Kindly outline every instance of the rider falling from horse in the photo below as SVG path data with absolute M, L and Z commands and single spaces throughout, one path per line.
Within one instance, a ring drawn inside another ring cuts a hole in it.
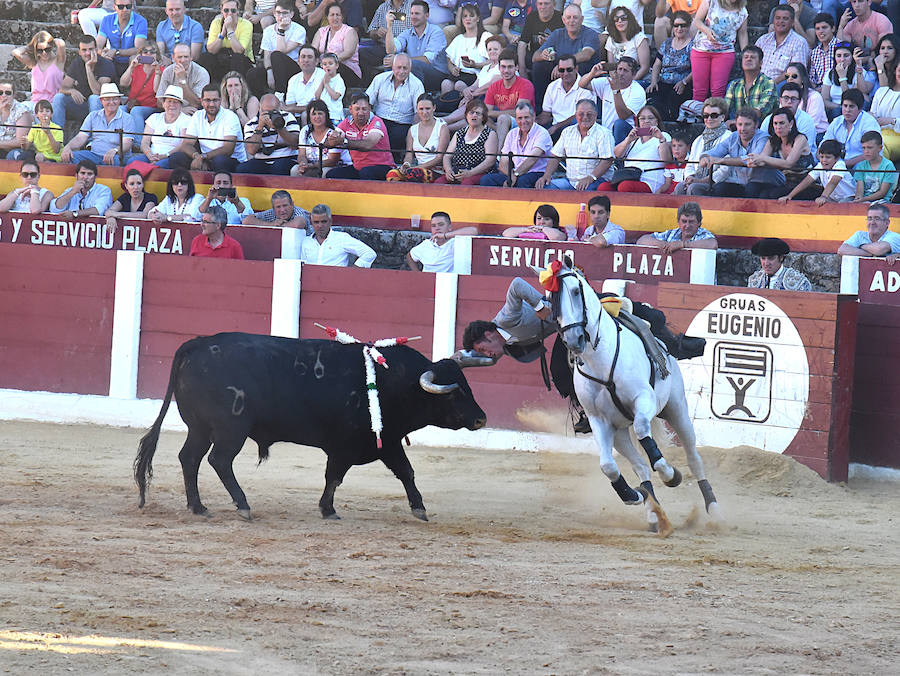
M 517 277 L 510 283 L 505 304 L 492 321 L 477 320 L 470 323 L 463 334 L 463 348 L 490 357 L 495 362 L 505 354 L 519 362 L 528 363 L 544 358 L 546 350 L 544 342 L 547 337 L 556 334 L 550 360 L 549 373 L 560 396 L 568 399 L 578 417 L 573 426 L 576 433 L 591 433 L 590 424 L 574 392 L 572 368 L 567 348 L 558 334 L 559 326 L 551 316 L 550 301 L 522 278 Z M 654 337 L 662 341 L 669 353 L 677 359 L 693 358 L 702 354 L 705 347 L 705 339 L 673 334 L 667 327 L 664 313 L 646 304 L 617 298 L 612 294 L 601 294 L 601 300 L 606 300 L 606 307 L 617 305 L 619 301 L 629 301 L 633 310 L 619 309 L 619 315 L 625 324 L 637 332 L 655 361 L 666 362 Z M 542 368 L 545 381 L 549 389 L 549 381 L 546 370 Z

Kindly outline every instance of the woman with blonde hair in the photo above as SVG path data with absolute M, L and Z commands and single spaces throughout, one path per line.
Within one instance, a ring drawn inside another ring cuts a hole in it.
M 259 111 L 259 99 L 251 93 L 247 82 L 243 75 L 236 71 L 230 71 L 224 76 L 220 85 L 221 105 L 235 113 L 240 120 L 242 127 L 250 120 L 257 116 Z
M 48 31 L 39 31 L 33 36 L 28 45 L 14 49 L 12 53 L 15 58 L 25 66 L 31 69 L 31 101 L 36 102 L 44 99 L 51 101 L 58 92 L 65 75 L 66 55 L 66 42 L 59 38 L 54 39 Z

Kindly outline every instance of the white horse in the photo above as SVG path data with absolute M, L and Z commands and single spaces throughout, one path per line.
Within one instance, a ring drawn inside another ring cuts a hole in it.
M 656 373 L 651 385 L 651 365 L 640 337 L 622 326 L 607 312 L 581 272 L 566 258 L 557 274 L 558 288 L 552 295 L 554 313 L 560 327 L 560 333 L 569 350 L 576 356 L 574 383 L 576 394 L 588 417 L 601 458 L 601 468 L 625 504 L 647 504 L 649 527 L 666 538 L 673 530 L 656 500 L 651 481 L 651 466 L 667 486 L 674 487 L 681 482 L 681 473 L 665 460 L 651 436 L 651 423 L 654 417 L 662 418 L 676 431 L 685 449 L 688 464 L 699 485 L 708 513 L 718 518 L 718 506 L 712 489 L 706 478 L 702 460 L 696 449 L 696 438 L 685 395 L 682 377 L 676 360 L 669 354 L 666 359 L 669 375 L 663 379 Z M 637 490 L 631 488 L 622 476 L 612 453 L 613 446 L 630 461 L 641 482 Z M 628 430 L 632 427 L 650 462 L 646 462 L 633 443 Z

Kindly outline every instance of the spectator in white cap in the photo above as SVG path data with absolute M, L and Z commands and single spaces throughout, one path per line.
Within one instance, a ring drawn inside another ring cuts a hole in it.
M 143 154 L 148 162 L 153 163 L 162 168 L 171 168 L 169 161 L 169 155 L 173 153 L 180 144 L 190 121 L 190 117 L 184 114 L 183 109 L 184 100 L 182 87 L 175 85 L 171 85 L 166 88 L 161 99 L 164 112 L 151 115 L 146 121 L 140 146 Z
M 123 166 L 129 162 L 135 135 L 140 132 L 133 117 L 121 108 L 121 94 L 116 84 L 107 83 L 102 85 L 100 93 L 101 110 L 90 112 L 81 125 L 79 133 L 68 142 L 60 153 L 60 161 L 64 163 L 80 162 L 86 159 L 104 165 Z

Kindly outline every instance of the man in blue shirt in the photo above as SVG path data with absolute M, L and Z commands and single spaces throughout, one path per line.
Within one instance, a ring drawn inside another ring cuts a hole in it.
M 139 128 L 134 118 L 121 107 L 121 95 L 116 85 L 112 83 L 102 85 L 100 96 L 102 109 L 88 114 L 81 126 L 81 131 L 67 143 L 60 153 L 60 161 L 65 163 L 89 160 L 95 163 L 116 166 L 124 166 L 129 162 L 135 135 L 143 130 Z M 120 130 L 125 133 L 121 137 L 120 147 Z M 85 146 L 91 150 L 82 150 Z
M 76 219 L 88 216 L 103 216 L 112 203 L 112 194 L 110 188 L 102 184 L 96 183 L 97 167 L 95 163 L 89 160 L 83 160 L 78 163 L 76 170 L 76 180 L 73 186 L 68 189 L 50 203 L 49 210 L 53 213 L 59 214 L 63 219 Z
M 107 15 L 102 21 L 98 33 L 97 44 L 102 56 L 113 61 L 118 78 L 127 70 L 130 56 L 138 54 L 147 40 L 148 32 L 148 25 L 146 19 L 132 11 L 133 5 L 133 0 L 115 0 L 115 13 Z
M 389 12 L 386 18 L 387 30 L 385 37 L 385 47 L 387 55 L 384 62 L 385 67 L 392 64 L 392 54 L 400 52 L 408 53 L 412 60 L 412 72 L 424 84 L 426 91 L 440 91 L 441 83 L 448 73 L 446 58 L 446 39 L 441 28 L 428 22 L 429 7 L 425 0 L 414 0 L 411 5 L 409 19 L 412 27 L 394 38 L 391 28 L 395 17 Z
M 201 24 L 185 14 L 185 5 L 184 0 L 166 0 L 165 7 L 165 12 L 168 18 L 157 26 L 156 33 L 156 40 L 161 59 L 161 64 L 164 68 L 173 62 L 172 54 L 175 44 L 185 44 L 190 47 L 192 60 L 196 60 L 202 52 L 205 32 Z
M 723 197 L 754 197 L 758 195 L 757 187 L 761 185 L 783 185 L 786 179 L 781 172 L 773 169 L 748 166 L 748 155 L 761 154 L 769 138 L 767 133 L 758 128 L 759 112 L 754 108 L 744 107 L 737 112 L 736 122 L 737 132 L 717 144 L 701 157 L 698 164 L 702 169 L 717 164 L 725 165 L 731 167 L 728 179 L 724 182 L 712 184 L 708 192 L 700 191 L 701 183 L 692 184 L 690 194 L 710 194 Z
M 544 94 L 556 70 L 556 59 L 565 53 L 574 55 L 578 72 L 583 75 L 590 71 L 593 65 L 599 62 L 599 55 L 601 51 L 599 36 L 594 30 L 583 26 L 583 14 L 578 4 L 569 4 L 562 13 L 564 27 L 553 31 L 540 49 L 534 53 L 532 61 L 532 79 L 535 89 L 536 109 L 541 113 Z
M 862 92 L 857 89 L 849 89 L 843 92 L 841 99 L 841 115 L 832 120 L 822 140 L 834 139 L 843 144 L 845 152 L 845 164 L 849 169 L 864 159 L 862 152 L 861 137 L 867 131 L 880 131 L 880 126 L 874 116 L 863 110 L 864 98 Z

